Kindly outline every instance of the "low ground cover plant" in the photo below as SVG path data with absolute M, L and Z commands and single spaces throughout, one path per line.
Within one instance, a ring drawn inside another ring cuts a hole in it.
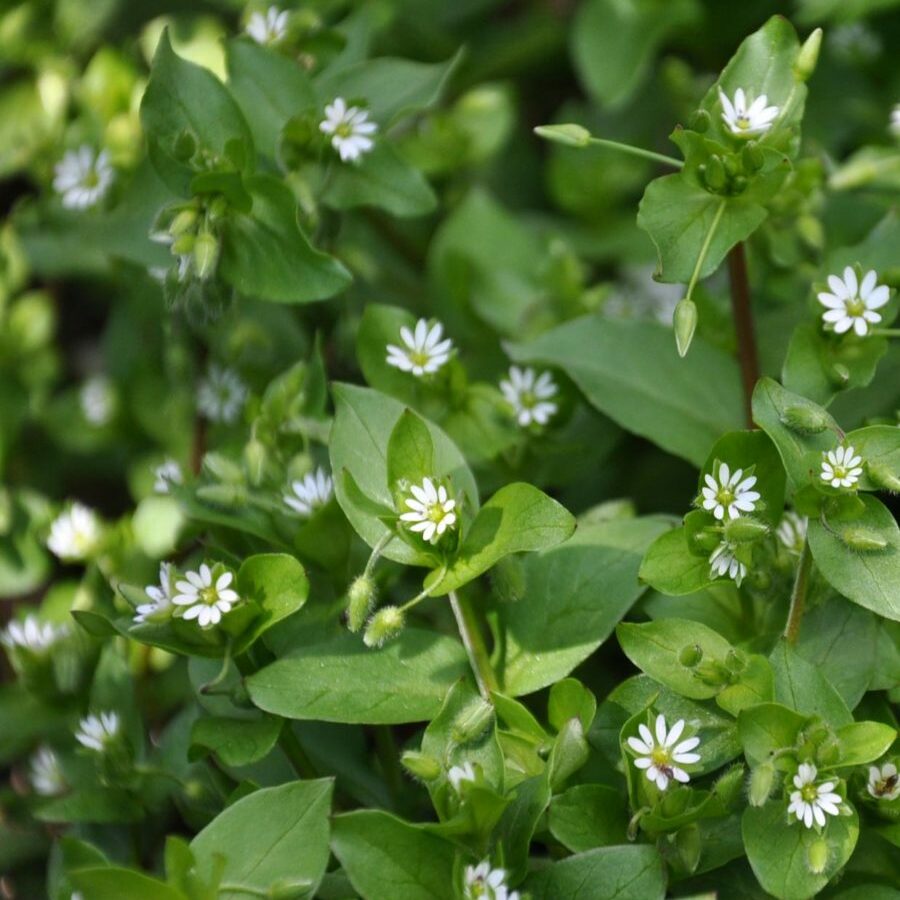
M 900 696 L 900 365 L 897 288 L 900 284 L 900 78 L 891 52 L 900 34 L 897 2 L 646 0 L 284 3 L 25 0 L 0 11 L 0 175 L 5 217 L 0 233 L 0 583 L 3 659 L 0 707 L 0 896 L 57 900 L 564 900 L 649 900 L 667 897 L 888 899 L 900 893 L 900 786 L 896 704 Z

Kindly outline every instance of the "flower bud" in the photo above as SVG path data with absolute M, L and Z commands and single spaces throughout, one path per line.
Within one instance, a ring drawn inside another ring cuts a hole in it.
M 816 28 L 809 36 L 802 46 L 793 67 L 794 73 L 800 81 L 807 81 L 815 70 L 822 42 L 823 32 L 822 28 Z
M 567 146 L 581 148 L 588 146 L 591 140 L 591 135 L 589 131 L 580 125 L 571 123 L 567 124 L 539 126 L 534 129 L 535 134 L 545 139 Z
M 728 769 L 723 775 L 718 778 L 713 786 L 713 793 L 729 808 L 742 802 L 741 797 L 744 775 L 744 765 L 737 764 Z
M 771 795 L 774 786 L 775 774 L 775 769 L 772 763 L 766 762 L 752 769 L 749 780 L 748 798 L 751 806 L 759 807 L 764 805 Z
M 462 744 L 477 740 L 493 722 L 495 712 L 491 703 L 479 697 L 471 702 L 461 710 L 456 717 L 451 728 L 451 739 L 457 743 Z
M 197 237 L 193 247 L 193 263 L 198 278 L 204 281 L 209 279 L 214 273 L 218 262 L 220 245 L 218 240 L 211 232 L 201 232 Z
M 181 209 L 174 217 L 168 228 L 168 233 L 174 237 L 177 237 L 188 232 L 193 232 L 197 223 L 198 213 L 197 208 L 192 206 Z
M 836 735 L 831 734 L 816 748 L 815 755 L 817 764 L 821 766 L 831 766 L 836 764 L 840 759 L 842 750 L 840 742 Z
M 47 294 L 35 291 L 24 294 L 10 307 L 6 326 L 12 346 L 22 355 L 45 346 L 51 340 L 55 326 L 55 313 L 53 303 Z
M 837 386 L 843 386 L 850 380 L 850 371 L 848 367 L 841 363 L 835 363 L 828 368 L 827 373 L 830 381 Z
M 401 763 L 412 776 L 425 782 L 437 780 L 443 772 L 438 760 L 427 754 L 416 751 L 405 751 L 401 757 Z
M 709 113 L 703 109 L 696 109 L 691 115 L 688 124 L 689 129 L 702 134 L 708 130 L 711 123 L 711 119 Z
M 747 659 L 745 654 L 741 650 L 734 648 L 730 648 L 725 657 L 725 665 L 729 672 L 736 675 L 744 671 L 747 666 Z
M 827 413 L 823 410 L 812 405 L 798 404 L 785 407 L 779 417 L 781 423 L 791 430 L 801 434 L 815 434 L 820 433 L 829 427 L 830 422 Z
M 388 606 L 381 609 L 370 618 L 364 631 L 363 640 L 366 645 L 371 648 L 380 647 L 386 642 L 397 636 L 405 626 L 405 615 L 401 609 L 395 606 Z
M 674 836 L 674 844 L 679 857 L 684 867 L 688 873 L 693 873 L 698 865 L 702 848 L 702 842 L 699 829 L 696 823 L 692 823 L 680 829 Z
M 838 537 L 847 547 L 858 552 L 875 552 L 885 549 L 889 542 L 875 530 L 864 526 L 847 526 L 838 531 Z
M 730 543 L 743 543 L 755 541 L 765 536 L 769 530 L 768 526 L 763 522 L 750 516 L 741 516 L 735 519 L 728 520 L 724 526 L 724 537 Z
M 806 851 L 806 857 L 807 867 L 812 874 L 816 875 L 820 875 L 825 871 L 828 861 L 829 850 L 827 840 L 823 837 L 818 837 L 808 844 Z
M 676 305 L 673 316 L 673 325 L 678 353 L 680 357 L 684 358 L 688 351 L 696 329 L 698 314 L 696 304 L 688 298 L 684 298 Z
M 239 484 L 244 482 L 244 473 L 241 467 L 227 457 L 219 453 L 212 452 L 205 454 L 202 465 L 204 470 L 218 481 Z
M 712 155 L 707 162 L 704 175 L 705 181 L 709 190 L 713 192 L 720 192 L 726 187 L 727 181 L 727 173 L 722 158 L 717 155 Z
M 347 600 L 347 622 L 349 630 L 354 633 L 360 630 L 371 612 L 376 599 L 376 586 L 374 581 L 370 576 L 362 574 L 353 581 L 348 591 Z
M 227 508 L 239 508 L 244 506 L 247 501 L 246 489 L 242 485 L 224 484 L 201 485 L 197 490 L 197 497 L 204 502 Z
M 743 193 L 746 189 L 749 183 L 746 177 L 742 175 L 737 175 L 732 180 L 730 187 L 731 193 L 736 195 Z
M 680 664 L 688 668 L 696 666 L 703 659 L 703 650 L 697 643 L 687 645 L 681 649 L 678 659 Z
M 263 479 L 268 455 L 268 451 L 264 444 L 255 437 L 254 437 L 245 445 L 243 453 L 245 466 L 250 483 L 254 486 L 259 486 Z
M 744 171 L 750 174 L 754 174 L 762 169 L 765 161 L 763 152 L 759 145 L 756 141 L 751 140 L 746 143 L 742 149 L 741 154 L 741 160 Z
M 900 492 L 900 479 L 890 467 L 880 463 L 867 462 L 866 467 L 867 473 L 870 479 L 881 489 L 894 493 Z
M 196 239 L 192 233 L 183 233 L 173 241 L 170 248 L 173 255 L 181 256 L 193 253 L 194 246 Z
M 825 244 L 825 236 L 824 229 L 820 220 L 816 217 L 812 215 L 802 215 L 797 218 L 795 225 L 797 232 L 805 244 L 813 250 L 821 250 Z

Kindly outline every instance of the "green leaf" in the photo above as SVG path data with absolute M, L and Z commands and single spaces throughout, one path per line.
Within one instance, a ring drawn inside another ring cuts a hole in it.
M 563 897 L 572 900 L 662 900 L 666 891 L 666 871 L 661 857 L 655 848 L 647 845 L 602 847 L 578 854 L 550 865 L 533 875 L 525 885 L 534 900 L 558 900 Z
M 740 674 L 737 682 L 722 689 L 716 697 L 716 704 L 736 717 L 742 709 L 760 703 L 772 701 L 774 697 L 774 675 L 771 665 L 765 657 L 755 654 L 748 657 L 746 667 Z
M 437 203 L 436 195 L 423 175 L 400 155 L 393 145 L 383 141 L 377 141 L 374 148 L 354 165 L 340 165 L 334 173 L 322 195 L 322 203 L 341 211 L 363 207 L 376 207 L 398 217 L 415 217 L 425 215 L 433 211 Z
M 889 751 L 897 737 L 898 733 L 896 728 L 880 722 L 868 721 L 864 722 L 853 722 L 839 729 L 837 733 L 840 749 L 840 767 L 866 764 L 876 760 Z
M 41 821 L 53 823 L 67 823 L 117 824 L 138 822 L 145 817 L 145 811 L 139 806 L 135 805 L 133 795 L 127 791 L 118 788 L 86 787 L 49 800 L 41 805 L 35 812 L 35 817 Z
M 741 391 L 735 362 L 721 351 L 695 338 L 688 358 L 679 359 L 670 330 L 653 322 L 638 320 L 618 320 L 589 316 L 559 325 L 528 344 L 512 344 L 506 349 L 515 361 L 529 363 L 540 362 L 562 368 L 573 379 L 592 405 L 627 429 L 698 466 L 704 462 L 711 446 L 724 432 L 741 428 Z
M 752 766 L 769 761 L 770 754 L 774 753 L 781 749 L 794 746 L 799 733 L 809 720 L 808 717 L 778 703 L 763 703 L 742 709 L 738 716 L 738 731 L 745 755 Z
M 346 384 L 337 384 L 333 386 L 336 411 L 330 446 L 332 470 L 335 476 L 335 495 L 356 532 L 373 548 L 387 533 L 387 526 L 357 499 L 350 496 L 342 473 L 348 472 L 363 493 L 382 507 L 394 510 L 394 501 L 389 488 L 387 466 L 387 448 L 390 434 L 406 408 L 396 400 L 373 390 Z M 438 427 L 426 421 L 434 446 L 434 477 L 449 479 L 455 491 L 462 494 L 469 506 L 478 509 L 478 490 L 473 477 L 458 449 Z M 394 539 L 383 551 L 386 558 L 412 565 L 430 565 L 430 558 L 404 542 Z
M 157 879 L 136 871 L 116 866 L 104 866 L 79 869 L 68 872 L 68 877 L 74 887 L 93 900 L 121 900 L 126 897 L 130 900 L 186 900 L 185 894 Z
M 194 723 L 191 733 L 191 758 L 198 758 L 210 750 L 227 767 L 245 766 L 264 758 L 273 748 L 281 731 L 283 720 L 265 715 L 255 719 L 237 719 L 215 716 L 198 718 Z
M 770 657 L 775 677 L 775 700 L 804 715 L 818 715 L 836 728 L 852 722 L 853 718 L 842 698 L 816 667 L 802 658 L 786 640 L 781 639 Z
M 687 531 L 683 525 L 661 534 L 649 548 L 641 564 L 639 575 L 640 579 L 662 593 L 674 596 L 679 596 L 692 594 L 710 585 L 714 579 L 711 573 L 709 559 L 693 554 L 688 546 Z
M 570 539 L 555 547 L 527 557 L 523 562 L 525 592 L 514 602 L 501 605 L 500 614 L 505 636 L 505 654 L 500 669 L 505 691 L 513 695 L 527 694 L 547 686 L 566 676 L 597 649 L 644 590 L 636 577 L 647 544 L 669 524 L 663 517 L 647 517 L 580 526 Z
M 456 900 L 453 872 L 455 852 L 451 843 L 382 811 L 362 810 L 337 816 L 333 821 L 332 848 L 355 889 L 364 900 Z
M 599 784 L 585 784 L 573 787 L 553 798 L 549 809 L 548 826 L 552 835 L 572 852 L 579 853 L 598 847 L 626 843 L 628 816 L 623 796 L 618 790 Z
M 859 834 L 859 826 L 857 814 L 829 818 L 827 827 L 821 834 L 816 830 L 806 828 L 794 818 L 788 823 L 783 800 L 772 800 L 760 808 L 748 807 L 744 812 L 742 820 L 742 833 L 749 862 L 762 888 L 779 900 L 805 900 L 818 894 L 836 872 L 840 870 L 851 856 Z M 824 869 L 820 874 L 813 874 L 809 869 L 808 856 L 810 845 L 823 838 L 827 844 L 827 857 Z
M 861 495 L 860 499 L 866 509 L 862 515 L 852 520 L 852 526 L 871 529 L 887 542 L 885 549 L 869 552 L 854 551 L 815 518 L 808 524 L 808 538 L 814 561 L 828 582 L 839 592 L 852 601 L 888 619 L 900 621 L 900 531 L 892 514 L 879 500 L 869 495 Z
M 590 0 L 579 7 L 571 31 L 570 50 L 579 79 L 589 94 L 604 106 L 614 107 L 626 102 L 646 76 L 656 50 L 670 35 L 696 20 L 702 11 L 695 0 L 675 0 L 661 4 L 652 0 Z
M 227 42 L 226 53 L 229 86 L 255 137 L 259 152 L 272 160 L 276 160 L 281 132 L 288 121 L 298 115 L 316 109 L 317 101 L 309 75 L 300 65 L 282 54 L 242 37 Z
M 875 491 L 883 490 L 885 486 L 874 481 L 871 474 L 872 467 L 877 467 L 900 482 L 900 429 L 892 425 L 874 425 L 849 432 L 846 436 L 846 443 L 852 445 L 865 462 L 863 473 L 860 477 L 858 487 L 863 490 Z
M 468 661 L 462 648 L 456 640 L 429 632 L 407 627 L 396 639 L 379 649 L 368 649 L 356 635 L 344 633 L 315 644 L 300 647 L 250 676 L 245 682 L 253 702 L 265 711 L 289 718 L 351 723 L 387 724 L 428 720 L 437 714 L 449 689 L 456 680 L 468 674 Z
M 163 31 L 154 57 L 150 78 L 141 103 L 141 120 L 147 139 L 150 158 L 159 175 L 173 191 L 183 196 L 190 196 L 190 182 L 195 170 L 175 156 L 175 142 L 186 133 L 192 137 L 198 148 L 217 159 L 225 157 L 226 145 L 235 139 L 251 150 L 253 146 L 252 134 L 238 106 L 227 89 L 209 70 L 183 59 L 174 52 L 167 31 Z
M 333 787 L 331 778 L 309 781 L 298 781 L 255 791 L 224 810 L 191 841 L 191 848 L 195 855 L 199 874 L 208 879 L 216 872 L 223 857 L 222 881 L 248 890 L 220 890 L 218 896 L 224 900 L 243 900 L 248 893 L 264 893 L 280 882 L 308 881 L 313 893 L 321 880 L 329 860 L 329 820 Z
M 511 802 L 505 811 L 496 829 L 504 854 L 504 864 L 514 881 L 518 881 L 525 876 L 528 867 L 530 844 L 540 821 L 551 800 L 552 793 L 549 781 L 549 768 L 542 773 L 523 780 L 513 789 Z
M 389 437 L 387 449 L 387 475 L 389 489 L 395 494 L 400 492 L 400 485 L 420 484 L 425 477 L 434 477 L 434 447 L 430 432 L 424 420 L 410 409 L 405 409 L 396 423 Z
M 222 253 L 219 265 L 220 274 L 229 284 L 243 295 L 280 303 L 305 303 L 328 298 L 344 289 L 351 281 L 351 275 L 339 261 L 311 247 L 298 225 L 296 201 L 287 185 L 272 176 L 258 175 L 245 179 L 245 186 L 254 200 L 251 214 L 232 213 L 225 220 L 222 238 Z
M 501 488 L 479 511 L 469 528 L 455 558 L 446 571 L 436 570 L 425 579 L 425 586 L 434 595 L 439 596 L 459 588 L 485 572 L 501 559 L 513 553 L 542 550 L 559 544 L 572 534 L 575 527 L 575 518 L 558 503 L 528 483 L 514 483 Z

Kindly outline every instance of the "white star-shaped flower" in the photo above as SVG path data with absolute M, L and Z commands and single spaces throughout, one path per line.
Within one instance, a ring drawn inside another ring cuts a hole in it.
M 209 421 L 233 424 L 241 413 L 247 398 L 248 391 L 246 386 L 234 370 L 211 364 L 206 377 L 199 385 L 197 396 L 197 407 Z
M 873 798 L 891 801 L 900 797 L 900 778 L 897 767 L 894 763 L 886 762 L 881 767 L 875 766 L 870 766 L 867 787 L 868 792 Z
M 98 714 L 90 714 L 82 719 L 75 735 L 76 740 L 85 747 L 96 752 L 103 752 L 107 744 L 114 740 L 118 734 L 120 724 L 118 715 L 114 712 L 102 712 Z
M 81 503 L 74 502 L 69 509 L 61 513 L 52 523 L 47 541 L 48 548 L 59 558 L 66 561 L 80 561 L 86 559 L 96 550 L 101 538 L 101 528 L 99 520 L 95 512 Z
M 817 769 L 813 764 L 804 763 L 799 766 L 798 772 L 792 780 L 796 790 L 791 792 L 788 814 L 792 814 L 808 828 L 812 828 L 814 823 L 820 827 L 824 827 L 826 823 L 826 815 L 837 816 L 840 812 L 839 805 L 842 801 L 841 797 L 833 792 L 836 782 L 828 781 L 816 785 Z
M 343 162 L 354 162 L 373 148 L 374 142 L 371 136 L 377 132 L 377 124 L 368 120 L 368 111 L 354 106 L 348 107 L 344 99 L 339 97 L 325 107 L 325 117 L 320 123 L 319 127 L 322 132 L 331 136 L 331 143 Z
M 168 458 L 159 465 L 154 468 L 154 484 L 153 489 L 156 494 L 168 494 L 173 485 L 179 485 L 183 483 L 183 473 L 181 467 L 175 460 Z
M 743 469 L 736 469 L 732 474 L 727 464 L 723 462 L 719 465 L 718 480 L 710 474 L 705 475 L 706 486 L 702 487 L 702 508 L 713 512 L 715 519 L 722 520 L 727 516 L 731 519 L 737 518 L 743 513 L 749 513 L 754 511 L 756 503 L 760 498 L 760 494 L 752 489 L 757 481 L 756 475 L 743 478 Z
M 454 766 L 449 769 L 447 777 L 456 793 L 460 794 L 463 782 L 474 783 L 476 779 L 476 774 L 473 766 L 471 762 L 466 761 L 461 765 Z
M 779 113 L 779 106 L 767 106 L 767 95 L 763 94 L 758 97 L 749 105 L 743 88 L 738 88 L 735 93 L 733 103 L 720 88 L 719 97 L 722 108 L 722 118 L 732 134 L 744 137 L 763 133 L 769 129 Z
M 135 612 L 134 624 L 142 624 L 148 621 L 157 621 L 170 617 L 173 607 L 173 598 L 174 592 L 173 581 L 174 571 L 172 565 L 166 562 L 161 562 L 159 572 L 159 585 L 153 585 L 145 587 L 145 592 L 152 602 L 138 605 Z
M 60 639 L 68 634 L 68 628 L 64 625 L 55 625 L 40 621 L 34 614 L 30 614 L 20 621 L 11 621 L 7 627 L 0 635 L 0 643 L 10 649 L 21 648 L 36 654 L 42 653 L 48 650 Z
M 505 398 L 513 408 L 518 424 L 524 428 L 534 423 L 544 426 L 557 411 L 558 405 L 549 400 L 557 394 L 558 389 L 549 372 L 543 372 L 538 376 L 534 369 L 529 367 L 522 369 L 514 365 L 510 367 L 508 379 L 500 380 L 500 388 Z
M 56 755 L 49 747 L 40 747 L 31 758 L 30 763 L 29 780 L 35 792 L 42 796 L 55 796 L 65 792 L 68 786 Z
M 413 331 L 405 325 L 400 328 L 400 337 L 404 345 L 403 347 L 391 344 L 387 345 L 387 364 L 406 372 L 410 372 L 417 377 L 437 372 L 449 359 L 452 351 L 452 339 L 442 339 L 443 327 L 438 321 L 431 325 L 424 319 L 418 319 Z
M 859 337 L 867 335 L 870 326 L 881 322 L 881 314 L 875 311 L 886 305 L 890 297 L 890 291 L 887 285 L 877 285 L 877 273 L 870 269 L 859 283 L 855 269 L 847 265 L 844 270 L 843 277 L 832 274 L 827 279 L 830 292 L 820 292 L 817 296 L 819 301 L 826 309 L 822 316 L 824 323 L 832 328 L 836 334 L 844 334 L 852 328 Z
M 246 28 L 247 34 L 256 42 L 263 45 L 276 43 L 285 37 L 287 31 L 289 12 L 281 10 L 275 6 L 270 6 L 265 13 L 255 12 L 250 16 Z
M 239 596 L 230 586 L 234 577 L 231 572 L 224 572 L 213 580 L 211 567 L 204 562 L 196 572 L 192 571 L 186 572 L 184 580 L 177 581 L 175 586 L 176 592 L 172 600 L 175 605 L 187 607 L 182 617 L 186 620 L 197 620 L 199 625 L 204 628 L 218 624 L 224 614 L 230 612 L 233 606 L 239 602 Z
M 776 535 L 781 544 L 788 550 L 794 553 L 801 553 L 806 536 L 808 521 L 806 517 L 802 517 L 792 510 L 786 510 L 776 530 Z
M 734 545 L 726 541 L 722 541 L 712 552 L 709 559 L 712 577 L 729 577 L 739 585 L 747 573 L 747 566 L 736 558 Z
M 507 873 L 502 869 L 494 869 L 488 860 L 484 860 L 476 866 L 467 866 L 464 873 L 464 900 L 520 900 L 518 891 L 510 892 L 506 884 Z
M 409 511 L 401 513 L 399 519 L 408 524 L 410 531 L 421 534 L 422 538 L 429 543 L 436 544 L 443 534 L 454 527 L 457 521 L 457 516 L 455 512 L 456 501 L 450 497 L 445 486 L 434 482 L 431 478 L 425 477 L 421 485 L 412 485 L 410 489 L 411 497 L 407 497 L 404 502 Z
M 691 777 L 680 766 L 696 763 L 701 759 L 700 755 L 692 751 L 700 745 L 700 739 L 695 736 L 679 742 L 685 726 L 685 721 L 680 719 L 668 730 L 664 715 L 658 714 L 655 723 L 655 738 L 646 724 L 642 723 L 638 726 L 640 738 L 630 737 L 626 740 L 630 748 L 637 754 L 634 763 L 637 768 L 645 771 L 646 777 L 661 790 L 665 791 L 672 779 L 682 783 L 688 783 Z
M 83 416 L 90 424 L 100 427 L 108 423 L 112 417 L 114 406 L 114 395 L 109 379 L 102 376 L 94 376 L 87 380 L 82 386 L 79 393 L 79 401 Z
M 76 150 L 68 151 L 56 165 L 53 183 L 54 188 L 61 196 L 63 206 L 68 209 L 82 210 L 95 205 L 107 192 L 112 182 L 114 174 L 107 151 L 97 152 L 88 145 L 84 145 Z
M 286 505 L 301 516 L 308 517 L 317 509 L 327 504 L 333 493 L 333 479 L 320 467 L 314 472 L 308 473 L 300 480 L 296 480 L 291 483 L 291 493 L 285 494 L 283 498 Z
M 856 454 L 853 445 L 848 445 L 824 452 L 821 467 L 820 479 L 836 488 L 849 488 L 855 486 L 862 472 L 862 458 Z

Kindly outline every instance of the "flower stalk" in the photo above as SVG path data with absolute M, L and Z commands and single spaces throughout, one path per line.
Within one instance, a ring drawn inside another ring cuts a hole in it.
M 480 694 L 486 701 L 491 702 L 491 692 L 498 690 L 499 686 L 489 659 L 487 649 L 475 619 L 474 611 L 468 601 L 463 599 L 452 590 L 449 594 L 450 605 L 454 615 L 462 642 L 466 650 Z
M 807 537 L 804 542 L 796 574 L 791 597 L 789 613 L 784 633 L 785 638 L 789 644 L 795 644 L 798 638 L 801 621 L 804 613 L 807 592 L 812 563 L 812 557 Z

